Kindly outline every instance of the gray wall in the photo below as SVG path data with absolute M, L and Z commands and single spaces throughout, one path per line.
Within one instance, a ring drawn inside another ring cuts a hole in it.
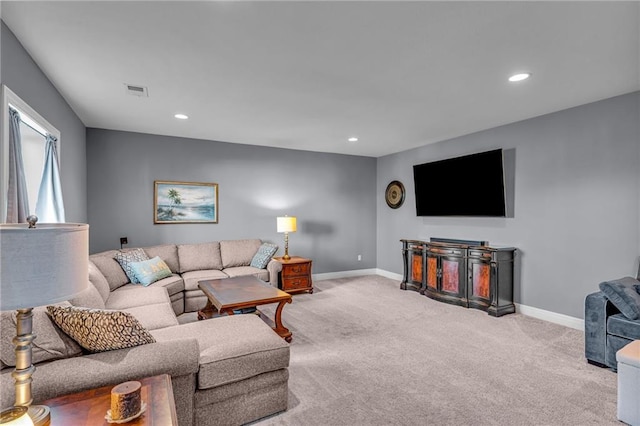
M 400 238 L 427 239 L 431 236 L 488 240 L 495 245 L 511 245 L 519 248 L 519 284 L 515 290 L 517 303 L 582 318 L 584 295 L 596 290 L 598 282 L 625 275 L 636 275 L 640 250 L 640 168 L 639 93 L 629 94 L 377 159 L 297 151 L 93 129 L 87 130 L 66 102 L 4 23 L 1 24 L 0 80 L 62 132 L 61 169 L 67 221 L 91 223 L 91 252 L 119 247 L 118 237 L 129 236 L 130 246 L 256 237 L 282 244 L 282 235 L 275 233 L 275 216 L 285 214 L 299 216 L 299 231 L 290 237 L 291 254 L 313 257 L 316 273 L 377 267 L 401 274 Z M 416 218 L 412 171 L 414 164 L 495 148 L 509 149 L 514 156 L 514 216 L 509 218 Z M 220 183 L 220 223 L 216 225 L 153 225 L 153 183 L 153 179 L 214 182 Z M 387 208 L 382 192 L 390 180 L 400 179 L 408 190 L 405 203 L 398 211 Z
M 88 211 L 91 228 L 90 249 L 91 253 L 119 247 L 119 237 L 128 236 L 130 248 L 163 243 L 186 243 L 248 238 L 258 238 L 277 243 L 283 252 L 283 234 L 276 233 L 276 217 L 287 214 L 298 217 L 298 232 L 290 234 L 290 254 L 313 258 L 314 274 L 376 267 L 376 160 L 372 158 L 291 150 L 98 129 L 87 129 L 88 195 Z M 219 224 L 153 224 L 153 200 L 154 180 L 200 182 L 213 182 L 219 184 Z M 363 255 L 363 261 L 357 262 L 357 254 Z
M 87 223 L 86 153 L 86 128 L 54 86 L 40 69 L 3 21 L 1 25 L 0 72 L 2 82 L 61 132 L 60 145 L 60 155 L 61 177 L 67 222 Z
M 378 268 L 402 274 L 402 265 L 399 239 L 427 239 L 434 237 L 487 240 L 494 245 L 516 246 L 519 250 L 519 284 L 515 289 L 516 302 L 526 305 L 583 319 L 584 297 L 597 289 L 601 281 L 636 274 L 640 243 L 640 132 L 638 127 L 640 93 L 629 94 L 399 153 L 379 158 L 377 164 Z M 412 165 L 486 150 L 503 147 L 515 156 L 514 216 L 510 218 L 466 218 L 416 217 Z M 391 210 L 386 206 L 383 195 L 386 184 L 395 179 L 402 181 L 407 189 L 406 201 L 399 210 Z

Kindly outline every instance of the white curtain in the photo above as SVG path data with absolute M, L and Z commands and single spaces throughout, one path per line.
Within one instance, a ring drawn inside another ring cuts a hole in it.
M 20 126 L 20 114 L 14 108 L 9 108 L 9 172 L 7 198 L 7 206 L 6 223 L 26 223 L 26 219 L 29 214 L 29 210 L 27 190 L 22 153 Z
M 36 214 L 40 223 L 65 223 L 65 215 L 59 169 L 59 163 L 57 149 L 57 140 L 54 136 L 47 134 L 45 152 L 45 160 L 41 182 L 36 205 Z

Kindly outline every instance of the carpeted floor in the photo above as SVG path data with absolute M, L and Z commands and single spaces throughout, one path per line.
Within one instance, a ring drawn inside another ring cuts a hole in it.
M 518 314 L 494 318 L 481 311 L 454 306 L 434 301 L 415 292 L 399 290 L 399 282 L 377 275 L 314 282 L 315 293 L 296 295 L 283 312 L 283 321 L 292 332 L 288 411 L 257 422 L 258 425 L 620 425 L 616 418 L 616 373 L 587 364 L 584 358 L 582 332 Z M 263 309 L 272 315 L 275 304 Z

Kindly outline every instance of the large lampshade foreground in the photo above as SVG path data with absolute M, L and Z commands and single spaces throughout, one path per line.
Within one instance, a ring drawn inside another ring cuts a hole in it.
M 88 286 L 88 224 L 62 223 L 60 224 L 39 224 L 34 228 L 28 228 L 28 224 L 0 224 L 0 310 L 24 309 L 67 300 L 72 298 Z
M 277 233 L 292 232 L 296 232 L 297 228 L 297 218 L 295 217 L 283 216 L 285 217 L 277 217 Z

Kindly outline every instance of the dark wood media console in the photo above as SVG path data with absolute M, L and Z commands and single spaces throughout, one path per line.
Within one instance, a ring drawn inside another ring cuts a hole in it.
M 417 291 L 433 299 L 456 305 L 484 310 L 489 314 L 497 317 L 515 312 L 515 306 L 513 302 L 514 270 L 514 261 L 516 248 L 510 247 L 497 248 L 486 245 L 475 245 L 471 242 L 402 240 L 402 249 L 404 264 L 404 273 L 400 289 Z

